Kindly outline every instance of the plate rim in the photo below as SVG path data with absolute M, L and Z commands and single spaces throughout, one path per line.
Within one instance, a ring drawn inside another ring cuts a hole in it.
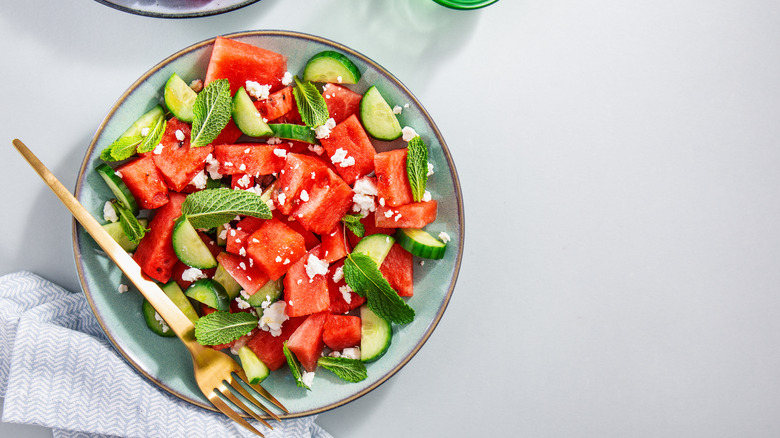
M 134 8 L 118 4 L 111 0 L 95 0 L 96 2 L 119 11 L 141 16 L 166 19 L 177 19 L 196 18 L 217 15 L 239 9 L 259 1 L 260 0 L 244 0 L 235 4 L 221 8 L 208 11 L 196 11 L 180 13 L 165 13 L 153 12 Z
M 373 391 L 400 371 L 419 351 L 428 340 L 439 323 L 449 304 L 458 279 L 464 253 L 465 229 L 465 213 L 463 205 L 463 196 L 459 177 L 450 151 L 435 121 L 414 94 L 397 78 L 389 71 L 367 56 L 342 44 L 323 37 L 301 32 L 282 30 L 248 30 L 219 35 L 194 43 L 173 53 L 157 63 L 145 72 L 129 86 L 113 104 L 97 128 L 85 152 L 77 177 L 74 195 L 79 200 L 84 185 L 89 158 L 97 145 L 98 138 L 123 102 L 152 75 L 166 66 L 175 59 L 213 43 L 217 37 L 234 38 L 259 36 L 286 37 L 298 38 L 325 44 L 359 58 L 384 75 L 410 97 L 422 116 L 429 124 L 433 134 L 438 140 L 452 176 L 456 215 L 459 225 L 456 254 L 449 286 L 438 311 L 412 349 L 405 357 L 372 384 L 349 396 L 321 407 L 304 411 L 280 415 L 282 419 L 287 419 L 314 415 L 331 410 L 349 403 Z M 81 288 L 92 312 L 106 337 L 114 348 L 132 368 L 160 388 L 186 402 L 213 412 L 218 412 L 214 406 L 188 397 L 156 378 L 131 359 L 129 352 L 123 348 L 100 317 L 86 280 L 78 235 L 80 226 L 74 217 L 72 223 L 71 232 L 75 263 Z

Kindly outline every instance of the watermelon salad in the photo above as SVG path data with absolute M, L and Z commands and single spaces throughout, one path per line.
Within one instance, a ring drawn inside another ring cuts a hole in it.
M 404 108 L 389 104 L 375 85 L 359 94 L 360 71 L 345 55 L 331 50 L 316 54 L 298 71 L 290 71 L 285 55 L 221 36 L 215 40 L 204 78 L 185 78 L 173 73 L 153 109 L 140 116 L 117 140 L 103 149 L 97 170 L 115 195 L 104 206 L 105 228 L 195 324 L 198 342 L 235 353 L 254 384 L 286 364 L 300 386 L 310 388 L 315 371 L 321 366 L 352 382 L 366 378 L 365 363 L 377 360 L 390 348 L 393 326 L 412 322 L 415 313 L 406 301 L 414 295 L 414 264 L 443 257 L 450 237 L 443 231 L 434 236 L 425 229 L 436 220 L 438 203 L 424 187 L 433 170 L 427 159 L 427 145 L 412 127 L 401 127 L 397 116 Z M 142 312 L 150 329 L 161 336 L 174 336 L 165 322 L 145 300 Z M 377 152 L 376 144 L 387 144 L 402 137 L 404 147 Z

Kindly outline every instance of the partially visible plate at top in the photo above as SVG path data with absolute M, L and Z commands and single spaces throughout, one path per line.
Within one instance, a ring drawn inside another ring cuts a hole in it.
M 259 0 L 95 0 L 97 2 L 122 11 L 139 15 L 162 18 L 193 18 L 214 15 L 234 10 L 256 2 Z

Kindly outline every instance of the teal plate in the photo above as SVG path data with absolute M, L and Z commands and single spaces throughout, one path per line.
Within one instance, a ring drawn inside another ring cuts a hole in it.
M 291 411 L 287 418 L 316 414 L 350 402 L 379 386 L 406 365 L 428 339 L 441 318 L 453 293 L 463 254 L 463 209 L 460 185 L 451 155 L 440 132 L 422 105 L 398 79 L 369 58 L 340 44 L 311 35 L 282 31 L 251 31 L 225 36 L 287 55 L 289 72 L 299 75 L 309 57 L 323 50 L 335 50 L 346 54 L 363 74 L 359 83 L 351 87 L 362 94 L 372 84 L 379 86 L 390 105 L 409 105 L 399 116 L 400 125 L 413 127 L 429 145 L 429 159 L 436 172 L 429 178 L 428 189 L 439 204 L 437 220 L 426 228 L 435 235 L 444 230 L 452 237 L 444 259 L 426 261 L 422 266 L 416 258 L 414 267 L 415 294 L 407 303 L 417 312 L 414 322 L 403 326 L 394 326 L 392 343 L 387 353 L 378 361 L 367 364 L 368 378 L 360 383 L 346 383 L 325 369 L 318 369 L 310 391 L 297 387 L 290 372 L 284 367 L 272 373 L 263 385 Z M 214 409 L 199 391 L 193 376 L 190 355 L 177 338 L 162 338 L 152 333 L 146 326 L 141 313 L 142 295 L 133 289 L 120 295 L 118 285 L 129 283 L 82 228 L 74 222 L 73 237 L 76 262 L 81 284 L 94 314 L 113 345 L 131 365 L 161 388 L 182 399 L 208 409 Z M 103 204 L 113 196 L 94 168 L 100 163 L 99 152 L 118 137 L 139 116 L 157 104 L 167 79 L 175 72 L 186 80 L 204 77 L 214 38 L 185 48 L 159 63 L 132 84 L 111 109 L 99 127 L 87 151 L 77 180 L 76 197 L 96 218 L 102 218 Z M 374 142 L 379 152 L 404 146 L 403 139 L 392 142 Z

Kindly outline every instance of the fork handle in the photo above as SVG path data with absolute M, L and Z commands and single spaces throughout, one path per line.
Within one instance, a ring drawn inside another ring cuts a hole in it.
M 132 258 L 103 228 L 94 218 L 62 184 L 42 162 L 18 139 L 14 139 L 12 143 L 25 159 L 34 169 L 87 232 L 124 273 L 150 303 L 180 339 L 189 344 L 195 343 L 194 330 L 194 325 L 184 314 L 167 296 L 156 283 L 143 277 L 140 266 Z

